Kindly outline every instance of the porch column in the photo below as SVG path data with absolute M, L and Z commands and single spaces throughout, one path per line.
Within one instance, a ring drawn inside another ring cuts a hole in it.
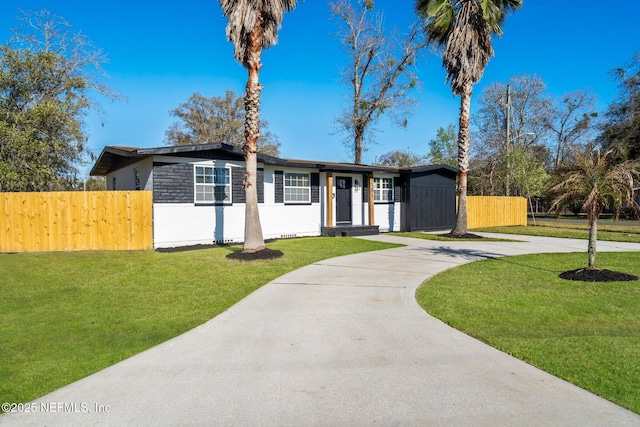
M 374 190 L 373 185 L 374 187 L 373 173 L 368 173 L 368 209 L 369 225 L 375 225 L 374 210 Z
M 333 181 L 332 172 L 326 172 L 326 222 L 325 227 L 333 227 Z

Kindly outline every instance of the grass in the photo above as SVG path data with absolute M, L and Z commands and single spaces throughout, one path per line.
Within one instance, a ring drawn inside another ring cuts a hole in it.
M 0 324 L 2 328 L 2 344 L 0 348 L 0 396 L 3 402 L 27 402 L 165 341 L 209 320 L 264 284 L 291 270 L 331 257 L 398 246 L 359 239 L 309 238 L 277 241 L 269 244 L 269 248 L 282 250 L 286 255 L 276 260 L 247 262 L 226 259 L 228 252 L 241 250 L 240 246 L 171 253 L 160 253 L 151 251 L 14 254 L 0 255 Z
M 544 222 L 538 221 L 535 226 L 530 223 L 527 227 L 519 226 L 482 228 L 475 229 L 472 231 L 528 235 L 582 239 L 588 239 L 589 231 L 588 225 L 584 223 L 579 224 L 563 222 Z M 598 240 L 640 243 L 640 227 L 631 225 L 614 224 L 608 223 L 602 225 L 599 220 L 598 225 Z
M 461 330 L 497 348 L 640 414 L 640 282 L 589 283 L 565 281 L 557 277 L 560 272 L 584 266 L 584 253 L 529 255 L 474 262 L 442 273 L 427 281 L 418 291 L 417 300 L 426 311 L 457 329 Z M 636 253 L 598 253 L 598 267 L 640 275 L 640 255 Z

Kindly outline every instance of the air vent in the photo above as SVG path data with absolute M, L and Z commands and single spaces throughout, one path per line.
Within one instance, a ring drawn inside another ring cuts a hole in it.
M 215 243 L 217 245 L 231 244 L 235 242 L 234 241 L 233 239 L 228 239 L 224 240 L 216 240 Z

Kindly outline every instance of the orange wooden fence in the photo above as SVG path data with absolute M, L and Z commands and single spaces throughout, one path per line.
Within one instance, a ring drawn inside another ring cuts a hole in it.
M 468 229 L 484 227 L 504 226 L 527 225 L 527 200 L 522 197 L 481 196 L 480 196 L 468 196 L 467 201 Z
M 140 250 L 153 248 L 152 213 L 152 193 L 148 191 L 98 191 L 90 192 L 0 193 L 0 252 L 78 251 L 83 250 Z

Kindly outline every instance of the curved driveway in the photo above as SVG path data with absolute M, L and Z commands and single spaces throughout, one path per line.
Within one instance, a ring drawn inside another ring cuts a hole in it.
M 57 409 L 57 413 L 13 414 L 0 415 L 0 425 L 225 426 L 588 426 L 640 426 L 640 416 L 541 371 L 465 335 L 424 313 L 413 297 L 419 284 L 440 271 L 481 258 L 529 253 L 586 251 L 586 241 L 509 235 L 524 242 L 439 242 L 380 235 L 368 239 L 404 243 L 405 247 L 329 259 L 295 271 L 274 280 L 212 320 L 176 338 L 34 401 L 36 406 Z M 639 244 L 598 242 L 598 251 L 640 251 Z

